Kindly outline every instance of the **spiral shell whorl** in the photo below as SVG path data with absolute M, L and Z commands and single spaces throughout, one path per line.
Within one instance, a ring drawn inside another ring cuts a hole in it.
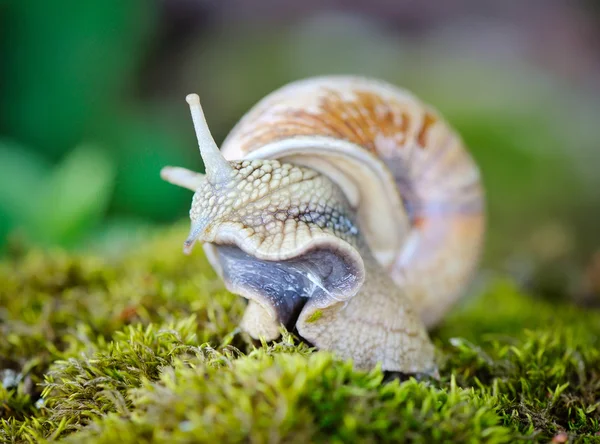
M 463 292 L 478 259 L 484 231 L 484 202 L 478 169 L 456 134 L 438 114 L 409 93 L 384 82 L 363 78 L 338 76 L 308 79 L 290 84 L 268 95 L 245 115 L 223 143 L 222 152 L 227 159 L 243 159 L 266 145 L 301 137 L 325 137 L 347 141 L 375 155 L 385 163 L 391 173 L 410 224 L 410 229 L 394 259 L 386 265 L 392 278 L 411 298 L 425 323 L 430 326 L 438 322 L 452 304 Z M 379 200 L 381 196 L 368 196 Z

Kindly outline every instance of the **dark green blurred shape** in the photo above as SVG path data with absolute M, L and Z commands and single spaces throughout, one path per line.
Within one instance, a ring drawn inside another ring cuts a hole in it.
M 110 199 L 114 177 L 114 166 L 107 154 L 98 148 L 91 146 L 82 146 L 72 152 L 55 168 L 51 168 L 42 159 L 6 143 L 0 145 L 0 185 L 4 191 L 0 196 L 0 206 L 7 216 L 3 218 L 7 231 L 14 225 L 18 225 L 30 239 L 48 244 L 59 243 L 65 245 L 71 245 L 81 238 L 86 229 L 101 218 L 105 211 Z
M 181 210 L 189 200 L 189 194 L 160 182 L 159 171 L 164 164 L 187 162 L 182 156 L 184 143 L 175 130 L 169 130 L 160 114 L 151 118 L 134 104 L 142 66 L 155 31 L 158 11 L 157 2 L 142 0 L 75 1 L 52 2 L 31 0 L 0 3 L 1 53 L 0 75 L 3 80 L 0 90 L 0 186 L 0 248 L 7 235 L 16 229 L 30 242 L 73 246 L 82 241 L 90 230 L 103 225 L 106 217 L 114 213 L 155 220 L 166 220 L 181 216 Z
M 2 133 L 47 153 L 53 158 L 58 158 L 87 136 L 94 135 L 104 121 L 130 96 L 136 69 L 148 43 L 156 12 L 154 2 L 143 0 L 122 1 L 118 0 L 89 1 L 67 0 L 59 2 L 28 0 L 10 2 L 3 9 L 3 62 L 1 66 L 3 82 L 0 107 L 0 126 Z
M 115 191 L 112 210 L 120 214 L 137 215 L 151 220 L 164 221 L 183 216 L 181 209 L 188 206 L 191 201 L 191 192 L 166 183 L 160 179 L 159 174 L 161 168 L 166 165 L 184 165 L 192 168 L 201 161 L 196 145 L 187 146 L 184 135 L 189 136 L 193 135 L 193 127 L 189 121 L 181 122 L 187 131 L 177 131 L 179 124 L 173 130 L 166 127 L 165 120 L 161 121 L 160 116 L 138 113 L 130 114 L 118 117 L 106 138 L 114 151 L 119 170 Z M 186 104 L 182 103 L 181 108 L 187 115 Z

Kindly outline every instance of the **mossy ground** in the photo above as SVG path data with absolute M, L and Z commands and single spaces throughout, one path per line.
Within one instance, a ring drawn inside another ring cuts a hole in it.
M 33 442 L 62 439 L 73 442 L 302 442 L 313 441 L 340 442 L 359 441 L 470 442 L 504 443 L 525 440 L 537 442 L 600 442 L 600 313 L 542 300 L 521 293 L 508 281 L 492 279 L 481 296 L 464 302 L 432 335 L 439 351 L 441 380 L 396 380 L 376 369 L 367 373 L 353 370 L 352 365 L 324 352 L 315 352 L 288 333 L 275 343 L 258 345 L 235 329 L 245 306 L 241 299 L 226 292 L 198 249 L 190 258 L 179 253 L 183 230 L 175 229 L 118 260 L 34 251 L 14 257 L 0 267 L 0 442 Z

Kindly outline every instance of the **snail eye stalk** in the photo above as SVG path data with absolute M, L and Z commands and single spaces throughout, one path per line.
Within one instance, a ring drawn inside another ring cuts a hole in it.
M 209 130 L 200 102 L 200 97 L 196 94 L 190 94 L 186 96 L 186 100 L 189 105 L 192 118 L 201 156 L 205 165 L 206 175 L 209 182 L 214 184 L 227 181 L 231 176 L 233 169 L 222 155 Z

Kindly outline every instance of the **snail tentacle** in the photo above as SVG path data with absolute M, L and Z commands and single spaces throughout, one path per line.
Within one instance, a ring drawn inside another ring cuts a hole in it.
M 194 191 L 198 189 L 205 179 L 205 175 L 184 168 L 168 166 L 161 168 L 160 175 L 162 179 L 172 184 Z
M 201 155 L 205 166 L 206 174 L 208 181 L 212 183 L 217 183 L 227 181 L 230 177 L 232 169 L 228 162 L 221 153 L 210 132 L 200 102 L 200 97 L 196 94 L 190 94 L 185 98 L 189 105 L 192 118 Z

